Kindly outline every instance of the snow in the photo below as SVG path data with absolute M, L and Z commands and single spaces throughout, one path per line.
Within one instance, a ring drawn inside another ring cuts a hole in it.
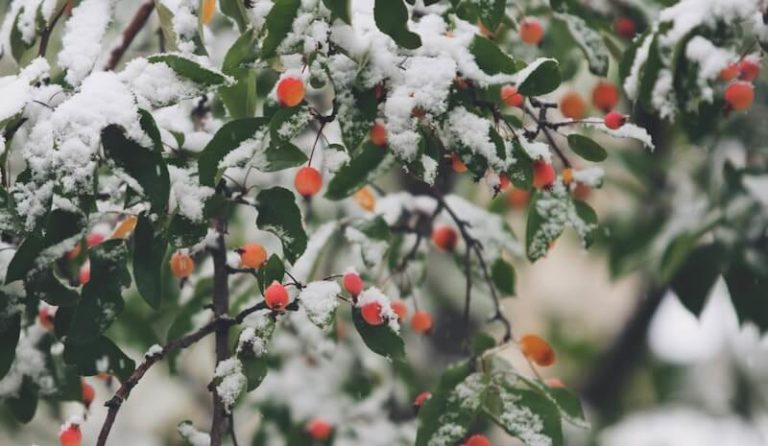
M 137 100 L 142 108 L 160 107 L 170 105 L 185 99 L 196 97 L 201 95 L 204 91 L 190 81 L 182 78 L 164 62 L 151 63 L 143 58 L 137 58 L 130 61 L 118 76 L 131 90 L 137 96 Z
M 645 38 L 636 51 L 634 60 L 633 60 L 629 75 L 627 77 L 624 82 L 624 89 L 627 95 L 630 99 L 637 100 L 639 95 L 640 77 L 641 71 L 648 58 L 650 49 L 654 36 L 651 34 Z
M 39 388 L 42 395 L 51 395 L 56 392 L 55 381 L 46 366 L 46 360 L 44 352 L 38 349 L 38 344 L 48 332 L 40 325 L 34 324 L 28 326 L 22 333 L 16 347 L 14 360 L 8 373 L 0 381 L 0 398 L 5 398 L 17 396 L 25 376 L 31 378 Z
M 646 147 L 651 150 L 655 150 L 655 145 L 654 145 L 650 135 L 645 129 L 634 124 L 628 123 L 617 129 L 609 129 L 602 123 L 589 123 L 585 125 L 597 129 L 615 138 L 625 138 L 638 140 L 640 142 Z
M 496 144 L 490 139 L 491 122 L 486 119 L 468 111 L 466 108 L 460 106 L 453 109 L 449 112 L 445 128 L 448 138 L 447 144 L 470 149 L 473 153 L 487 159 L 491 165 L 499 170 L 506 170 L 508 161 L 500 159 L 496 152 Z
M 144 357 L 144 358 L 148 359 L 158 355 L 162 354 L 163 350 L 162 346 L 158 344 L 154 344 L 145 352 Z
M 49 75 L 50 68 L 47 62 L 44 58 L 38 57 L 32 61 L 16 76 L 10 76 L 0 77 L 0 97 L 4 98 L 0 104 L 0 123 L 12 118 L 21 113 L 34 94 L 32 84 L 36 83 Z
M 520 145 L 529 157 L 533 160 L 543 160 L 549 163 L 551 162 L 551 153 L 549 147 L 549 145 L 542 142 L 536 141 L 530 141 L 525 138 L 518 138 Z
M 701 99 L 707 102 L 712 102 L 714 99 L 714 90 L 709 86 L 709 82 L 717 79 L 721 71 L 729 65 L 738 59 L 738 55 L 729 50 L 720 48 L 716 46 L 709 40 L 701 36 L 694 36 L 688 43 L 685 50 L 686 57 L 693 62 L 697 63 L 699 67 L 697 82 L 701 92 Z
M 334 221 L 330 221 L 318 227 L 310 236 L 305 250 L 301 257 L 300 256 L 294 264 L 291 273 L 298 281 L 303 282 L 309 281 L 322 250 L 327 244 L 331 237 L 338 228 L 338 224 Z
M 523 251 L 522 247 L 506 224 L 503 218 L 476 205 L 457 195 L 449 195 L 444 198 L 447 204 L 464 222 L 468 223 L 467 232 L 476 240 L 482 244 L 485 261 L 491 262 L 505 253 L 512 255 L 521 255 Z M 456 226 L 448 212 L 443 211 L 439 217 L 438 222 Z
M 176 43 L 179 51 L 186 54 L 191 54 L 197 50 L 194 40 L 198 33 L 198 25 L 199 21 L 197 13 L 200 4 L 199 0 L 160 0 L 160 3 L 173 14 L 172 21 L 173 30 L 178 40 Z
M 191 169 L 187 169 L 171 165 L 168 168 L 171 186 L 170 202 L 169 207 L 170 210 L 178 209 L 179 213 L 194 222 L 202 221 L 205 202 L 208 198 L 214 194 L 214 190 L 209 187 L 199 185 L 194 174 Z
M 502 411 L 499 418 L 507 430 L 513 432 L 525 444 L 529 446 L 550 446 L 554 443 L 551 438 L 542 433 L 544 426 L 541 418 L 528 407 L 518 404 L 522 398 L 505 390 L 499 393 L 502 406 Z
M 332 320 L 335 310 L 338 305 L 338 301 L 337 297 L 341 292 L 341 287 L 336 281 L 315 281 L 307 284 L 301 291 L 299 295 L 300 302 L 306 312 L 309 319 L 320 328 L 325 328 Z
M 596 188 L 602 185 L 605 174 L 603 168 L 595 166 L 583 169 L 577 169 L 573 170 L 573 180 L 580 183 L 584 184 L 590 187 Z
M 66 21 L 65 30 L 62 39 L 62 48 L 58 56 L 58 63 L 60 67 L 66 70 L 65 80 L 69 85 L 78 86 L 95 67 L 102 49 L 102 44 L 109 24 L 112 18 L 113 0 L 83 0 L 78 6 L 73 9 L 72 17 Z
M 177 430 L 182 438 L 188 442 L 190 446 L 210 446 L 210 435 L 206 433 L 197 430 L 192 423 L 188 421 L 184 421 L 177 426 Z
M 243 373 L 242 363 L 236 357 L 232 357 L 217 364 L 214 375 L 214 381 L 217 382 L 216 389 L 218 396 L 224 405 L 227 413 L 229 413 L 247 383 L 247 379 Z

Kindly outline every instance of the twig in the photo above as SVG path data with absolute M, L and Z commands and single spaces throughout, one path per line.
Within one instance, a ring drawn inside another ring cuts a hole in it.
M 67 7 L 68 3 L 65 3 L 52 19 L 50 24 L 44 28 L 41 34 L 41 38 L 40 45 L 38 51 L 38 57 L 45 57 L 50 39 L 50 37 L 56 24 L 63 14 Z
M 111 51 L 109 59 L 104 68 L 107 71 L 114 70 L 136 36 L 143 27 L 147 23 L 148 19 L 155 7 L 154 0 L 145 0 L 145 2 L 140 6 L 127 26 L 123 31 L 121 42 Z
M 535 134 L 537 135 L 539 131 L 543 132 L 546 138 L 562 162 L 565 167 L 571 167 L 571 164 L 569 160 L 561 150 L 554 140 L 547 125 L 546 110 L 548 109 L 545 107 L 540 108 L 539 116 L 537 117 L 535 113 L 528 107 L 524 107 L 524 112 L 532 118 L 537 124 L 537 129 Z
M 224 235 L 225 231 L 224 222 L 220 220 L 217 224 L 218 235 L 215 248 L 210 249 L 214 266 L 213 311 L 216 318 L 226 317 L 229 309 L 229 275 Z M 211 439 L 211 446 L 221 446 L 227 430 L 227 415 L 226 408 L 215 387 L 212 392 L 213 415 L 210 435 Z M 229 326 L 219 326 L 215 332 L 215 352 L 217 365 L 229 357 L 229 349 L 228 340 Z

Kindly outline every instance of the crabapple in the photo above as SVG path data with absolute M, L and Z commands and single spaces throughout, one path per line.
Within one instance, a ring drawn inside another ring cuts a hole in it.
M 381 325 L 384 321 L 384 320 L 381 314 L 382 308 L 381 304 L 377 302 L 371 302 L 366 304 L 361 307 L 361 314 L 365 322 L 369 324 L 374 326 Z
M 46 329 L 50 331 L 54 329 L 54 316 L 55 312 L 52 311 L 51 307 L 47 306 L 42 306 L 38 312 L 38 320 L 41 326 Z
M 451 156 L 451 161 L 452 169 L 457 173 L 463 173 L 467 172 L 468 168 L 462 160 L 458 154 L 454 153 Z
M 317 194 L 322 186 L 322 178 L 319 172 L 314 167 L 306 166 L 298 170 L 295 177 L 294 184 L 297 191 L 301 195 L 307 198 Z
M 736 62 L 728 65 L 720 71 L 719 76 L 720 80 L 727 81 L 733 80 L 739 75 L 740 69 L 740 63 Z
M 615 130 L 623 126 L 626 122 L 626 116 L 618 112 L 612 111 L 605 115 L 604 120 L 604 125 L 610 129 Z
M 724 95 L 724 99 L 732 110 L 739 111 L 746 110 L 751 106 L 754 99 L 754 89 L 751 83 L 742 81 L 738 81 L 730 84 L 726 89 Z
M 569 167 L 563 170 L 562 175 L 563 182 L 567 185 L 571 183 L 573 180 L 573 169 Z
M 316 441 L 323 441 L 327 440 L 330 436 L 333 430 L 332 425 L 323 419 L 315 418 L 308 423 L 306 427 L 306 431 L 311 438 Z
M 265 302 L 268 308 L 275 310 L 283 310 L 287 306 L 289 298 L 288 293 L 285 287 L 277 281 L 273 281 L 267 288 L 264 293 Z
M 433 231 L 432 238 L 433 243 L 442 251 L 451 251 L 455 248 L 458 241 L 458 234 L 451 226 L 440 226 Z
M 525 97 L 519 93 L 517 87 L 507 84 L 502 87 L 500 91 L 500 98 L 507 106 L 512 107 L 521 107 L 525 101 Z
M 204 24 L 208 24 L 212 20 L 215 10 L 216 0 L 203 0 L 201 17 Z
M 607 81 L 601 80 L 595 86 L 592 92 L 592 101 L 594 106 L 598 109 L 606 113 L 615 108 L 619 101 L 619 92 L 616 86 Z
M 425 391 L 416 396 L 414 400 L 413 405 L 416 407 L 420 407 L 433 395 L 429 392 Z
M 467 443 L 466 441 L 465 446 L 491 446 L 491 444 L 487 437 L 481 434 L 475 434 L 468 438 Z
M 253 269 L 261 268 L 267 260 L 267 252 L 261 244 L 255 243 L 248 243 L 238 250 L 237 251 L 240 255 L 240 263 L 242 267 Z
M 387 145 L 387 135 L 386 128 L 380 122 L 376 122 L 371 128 L 369 134 L 370 141 L 376 146 L 383 147 Z
M 391 302 L 391 307 L 395 314 L 397 314 L 399 320 L 403 320 L 406 318 L 408 311 L 407 306 L 403 300 L 398 299 Z
M 555 361 L 555 353 L 549 343 L 537 335 L 530 334 L 522 337 L 520 341 L 520 347 L 523 354 L 534 363 L 544 367 L 552 365 Z
M 351 296 L 356 297 L 362 292 L 363 286 L 363 281 L 357 273 L 353 272 L 349 272 L 343 275 L 343 284 L 345 289 Z
M 627 40 L 631 40 L 635 35 L 637 30 L 635 22 L 631 18 L 625 17 L 618 17 L 614 22 L 614 30 L 618 36 L 622 38 Z
M 544 33 L 543 27 L 537 19 L 526 18 L 521 21 L 519 29 L 519 34 L 522 41 L 531 45 L 538 45 L 542 40 Z
M 552 185 L 556 178 L 556 173 L 554 167 L 549 163 L 543 160 L 538 160 L 533 162 L 533 187 L 540 189 Z
M 91 263 L 87 262 L 81 266 L 79 273 L 79 284 L 84 285 L 90 281 L 90 264 Z
M 739 74 L 740 79 L 747 81 L 753 81 L 759 74 L 760 70 L 760 66 L 756 63 L 747 59 L 745 59 L 740 62 L 738 68 L 739 68 L 740 76 Z
M 574 91 L 571 91 L 562 96 L 559 103 L 559 107 L 561 112 L 564 117 L 576 120 L 582 119 L 585 115 L 586 109 L 586 104 L 581 95 Z
M 431 314 L 425 311 L 415 311 L 411 319 L 410 325 L 412 330 L 418 333 L 428 333 L 432 329 L 433 323 Z
M 170 260 L 170 268 L 174 277 L 179 278 L 187 278 L 193 271 L 195 266 L 194 261 L 190 255 L 185 250 L 179 250 L 173 254 Z
M 369 187 L 365 186 L 357 191 L 353 196 L 353 198 L 361 208 L 369 212 L 374 211 L 376 202 L 376 199 L 373 193 Z
M 279 81 L 277 88 L 277 98 L 280 105 L 284 107 L 294 107 L 303 101 L 305 94 L 305 89 L 303 81 L 297 77 L 289 76 L 290 77 L 285 77 Z
M 88 383 L 84 380 L 81 380 L 82 402 L 87 408 L 89 408 L 94 399 L 95 395 L 95 391 L 93 387 Z
M 530 192 L 527 190 L 514 187 L 509 190 L 506 196 L 506 201 L 507 205 L 514 209 L 521 209 L 526 207 L 530 199 Z
M 73 423 L 68 423 L 63 426 L 59 433 L 59 440 L 62 446 L 82 446 L 82 435 L 78 425 Z

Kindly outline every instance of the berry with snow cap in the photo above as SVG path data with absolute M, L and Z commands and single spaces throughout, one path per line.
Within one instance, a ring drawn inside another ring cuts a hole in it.
M 618 129 L 625 124 L 627 119 L 626 116 L 618 112 L 612 111 L 605 115 L 604 119 L 604 123 L 607 128 L 614 130 Z
M 373 301 L 365 304 L 360 307 L 361 315 L 365 322 L 370 325 L 375 326 L 381 325 L 384 321 L 384 318 L 382 316 L 382 305 L 378 302 Z

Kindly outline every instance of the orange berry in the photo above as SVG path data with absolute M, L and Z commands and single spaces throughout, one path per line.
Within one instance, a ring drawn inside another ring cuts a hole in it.
M 59 433 L 59 439 L 62 446 L 82 446 L 82 435 L 79 428 L 77 424 L 68 423 L 62 427 Z
M 454 153 L 451 156 L 451 161 L 452 169 L 457 173 L 463 173 L 467 172 L 468 168 L 462 160 L 458 154 Z
M 615 130 L 623 126 L 626 122 L 626 116 L 618 112 L 612 111 L 605 115 L 604 120 L 604 125 L 610 129 Z
M 619 92 L 616 86 L 606 81 L 599 81 L 594 88 L 592 92 L 592 101 L 594 106 L 598 109 L 606 113 L 615 108 L 619 101 Z
M 406 303 L 402 300 L 398 299 L 391 302 L 391 307 L 393 311 L 397 314 L 399 320 L 403 320 L 407 317 L 408 309 Z
M 179 278 L 187 278 L 193 271 L 195 266 L 194 261 L 190 255 L 185 250 L 179 250 L 173 254 L 170 260 L 170 268 L 174 277 Z
M 481 434 L 477 434 L 470 437 L 465 444 L 465 446 L 491 446 L 491 444 L 487 437 Z
M 564 117 L 576 120 L 584 118 L 586 110 L 586 104 L 579 93 L 571 91 L 561 97 L 559 107 L 561 112 Z
M 284 107 L 294 107 L 303 101 L 305 94 L 305 89 L 303 81 L 299 78 L 290 76 L 291 77 L 285 77 L 279 81 L 277 88 L 277 96 L 279 104 Z
M 509 177 L 508 177 L 506 173 L 502 173 L 500 174 L 499 175 L 499 190 L 505 190 L 509 187 L 510 183 Z
M 522 209 L 526 207 L 530 199 L 530 192 L 524 189 L 514 187 L 506 194 L 506 201 L 507 205 L 514 209 Z
M 618 17 L 614 22 L 614 29 L 617 35 L 622 38 L 627 40 L 631 40 L 635 36 L 636 32 L 636 26 L 635 22 L 631 19 L 626 17 Z
M 503 102 L 508 106 L 513 107 L 521 107 L 525 101 L 525 97 L 518 92 L 518 90 L 515 86 L 507 84 L 502 87 L 500 91 L 500 97 Z
M 381 304 L 377 302 L 371 302 L 366 304 L 361 307 L 361 314 L 365 322 L 369 324 L 374 326 L 381 325 L 384 321 L 384 320 L 381 314 L 382 308 Z
M 522 337 L 520 341 L 520 347 L 523 354 L 534 363 L 544 367 L 552 365 L 555 361 L 555 353 L 547 341 L 536 335 L 529 334 Z
M 387 134 L 385 126 L 378 122 L 376 122 L 371 128 L 369 134 L 370 141 L 375 145 L 381 147 L 385 147 L 387 144 Z
M 428 333 L 432 329 L 433 323 L 431 314 L 425 311 L 415 311 L 411 319 L 410 325 L 412 330 L 418 333 Z
M 553 388 L 566 388 L 565 384 L 558 378 L 549 378 L 545 380 L 545 384 L 550 387 Z
M 255 243 L 250 243 L 243 246 L 238 252 L 240 255 L 240 265 L 245 268 L 256 269 L 261 268 L 267 260 L 267 252 L 261 244 Z
M 279 311 L 284 309 L 288 304 L 289 297 L 285 286 L 276 281 L 273 281 L 264 292 L 265 302 L 268 308 Z
M 93 387 L 88 383 L 84 380 L 81 379 L 82 403 L 88 408 L 89 408 L 94 399 L 95 395 L 95 391 Z
M 79 273 L 79 281 L 80 285 L 84 285 L 89 282 L 90 278 L 90 265 L 88 261 L 81 266 Z
M 538 160 L 533 162 L 533 187 L 540 189 L 552 185 L 556 178 L 556 173 L 552 164 L 542 160 Z
M 589 196 L 591 192 L 590 187 L 583 183 L 577 182 L 575 187 L 573 189 L 572 193 L 575 199 L 582 201 L 585 201 Z
M 416 407 L 420 407 L 433 395 L 429 392 L 424 391 L 415 397 L 413 404 Z
M 440 226 L 433 231 L 432 238 L 433 243 L 442 251 L 452 251 L 456 247 L 458 240 L 458 234 L 451 226 Z
M 345 289 L 351 296 L 356 297 L 362 292 L 363 288 L 363 281 L 357 273 L 353 272 L 348 272 L 343 277 L 343 285 Z
M 331 436 L 333 429 L 332 425 L 324 420 L 317 418 L 312 420 L 308 423 L 306 427 L 306 431 L 311 438 L 316 441 L 325 441 Z
M 740 72 L 740 79 L 751 82 L 759 75 L 760 70 L 760 66 L 752 61 L 744 59 L 740 62 L 738 67 Z
M 134 230 L 136 226 L 138 219 L 135 215 L 130 215 L 121 221 L 112 233 L 111 238 L 115 239 L 122 238 L 127 238 Z
M 314 167 L 306 166 L 298 170 L 296 174 L 294 184 L 297 191 L 300 195 L 308 198 L 318 193 L 322 186 L 322 178 L 319 172 Z
M 54 316 L 55 312 L 51 309 L 53 308 L 46 306 L 44 306 L 39 309 L 38 314 L 38 320 L 42 327 L 49 331 L 54 330 Z
M 215 10 L 216 4 L 216 0 L 203 0 L 201 17 L 204 24 L 208 24 L 212 20 Z
M 730 108 L 736 111 L 740 111 L 748 109 L 752 105 L 754 98 L 754 90 L 752 84 L 742 81 L 738 81 L 730 84 L 725 91 L 724 97 Z
M 573 180 L 573 169 L 571 168 L 565 168 L 562 173 L 562 177 L 563 181 L 566 185 L 570 184 Z
M 531 45 L 538 45 L 542 40 L 544 33 L 543 27 L 539 21 L 535 19 L 526 18 L 521 21 L 519 31 L 520 38 L 524 42 Z
M 353 196 L 353 198 L 361 208 L 371 213 L 375 208 L 376 200 L 375 196 L 369 187 L 366 186 L 358 190 Z
M 727 81 L 733 80 L 739 75 L 740 69 L 740 63 L 732 63 L 720 71 L 719 76 L 720 80 Z

